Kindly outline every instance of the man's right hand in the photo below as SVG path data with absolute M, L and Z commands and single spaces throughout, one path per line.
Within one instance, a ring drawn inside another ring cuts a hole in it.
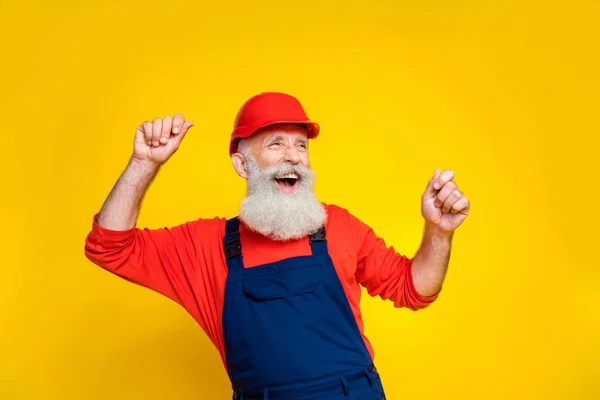
M 157 118 L 150 122 L 144 122 L 137 128 L 134 141 L 134 146 L 133 159 L 144 162 L 149 162 L 158 167 L 168 160 L 177 150 L 186 133 L 194 124 L 190 121 L 185 121 L 183 114 L 176 114 L 173 117 L 167 116 L 162 119 Z

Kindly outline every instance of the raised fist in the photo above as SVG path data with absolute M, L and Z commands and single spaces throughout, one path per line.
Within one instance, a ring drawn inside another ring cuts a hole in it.
M 179 147 L 188 130 L 194 125 L 192 121 L 185 121 L 183 114 L 175 114 L 173 117 L 167 116 L 161 119 L 157 118 L 150 122 L 144 122 L 137 128 L 134 141 L 134 147 L 133 158 L 146 162 L 151 162 L 159 166 L 166 162 Z
M 441 171 L 437 170 L 429 182 L 425 191 L 422 197 L 422 214 L 428 224 L 434 227 L 446 235 L 451 235 L 455 229 L 459 227 L 466 218 L 470 210 L 470 202 L 459 189 L 457 185 L 454 181 L 454 172 L 450 170 Z

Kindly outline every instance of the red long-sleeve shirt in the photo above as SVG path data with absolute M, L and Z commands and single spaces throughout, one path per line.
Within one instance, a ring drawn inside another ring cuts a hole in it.
M 85 241 L 85 254 L 92 262 L 125 279 L 158 292 L 174 300 L 186 309 L 200 325 L 217 348 L 225 364 L 222 317 L 227 269 L 222 242 L 225 232 L 226 218 L 200 219 L 170 228 L 156 229 L 133 228 L 125 231 L 117 231 L 106 229 L 97 224 L 94 216 L 92 228 Z M 363 322 L 359 305 L 361 293 L 360 285 L 364 286 L 370 295 L 392 300 L 396 307 L 406 307 L 416 310 L 426 307 L 436 299 L 437 295 L 429 297 L 422 296 L 414 289 L 411 272 L 411 259 L 397 253 L 393 247 L 387 247 L 383 239 L 377 237 L 371 228 L 352 215 L 345 209 L 328 204 L 326 228 L 329 253 L 370 354 L 374 356 L 372 346 L 364 334 Z M 275 241 L 251 231 L 240 223 L 240 237 L 244 259 L 244 266 L 248 268 L 292 257 L 312 254 L 308 238 L 285 242 Z

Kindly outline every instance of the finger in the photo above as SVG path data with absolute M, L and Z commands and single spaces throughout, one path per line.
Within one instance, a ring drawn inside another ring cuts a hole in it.
M 170 116 L 166 116 L 163 118 L 162 125 L 162 130 L 160 139 L 160 143 L 163 144 L 167 143 L 171 134 L 172 124 L 172 120 L 174 119 Z
M 453 204 L 451 209 L 451 213 L 456 214 L 460 213 L 467 214 L 468 214 L 469 208 L 470 208 L 470 204 L 467 198 L 463 197 L 457 201 Z
M 150 146 L 152 145 L 152 123 L 147 121 L 146 121 L 142 124 L 143 126 L 143 130 L 146 143 Z
M 434 183 L 434 189 L 438 190 L 443 187 L 443 186 L 454 178 L 454 172 L 451 170 L 444 170 Z
M 161 135 L 162 129 L 162 119 L 158 118 L 157 118 L 153 120 L 152 125 L 152 134 L 151 141 L 152 139 L 152 144 L 155 148 L 159 146 L 159 140 Z
M 434 183 L 435 183 L 440 174 L 440 170 L 436 169 L 434 175 L 430 180 L 424 193 L 423 197 L 430 198 L 435 196 L 437 192 L 437 191 L 434 187 Z
M 442 211 L 445 213 L 451 212 L 450 211 L 452 207 L 457 201 L 463 197 L 462 193 L 458 190 L 455 190 L 451 192 L 451 193 L 444 202 L 442 207 Z
M 183 124 L 185 120 L 183 115 L 179 113 L 174 115 L 173 122 L 172 133 L 174 134 L 178 134 L 181 130 Z
M 439 208 L 442 207 L 442 206 L 448 197 L 453 191 L 457 189 L 457 185 L 453 182 L 448 182 L 437 194 L 434 203 L 435 206 Z

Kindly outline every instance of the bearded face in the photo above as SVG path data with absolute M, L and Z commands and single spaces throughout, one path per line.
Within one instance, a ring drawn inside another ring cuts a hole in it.
M 290 240 L 302 238 L 318 230 L 325 223 L 326 215 L 324 207 L 318 200 L 314 192 L 315 174 L 311 169 L 299 163 L 293 164 L 282 161 L 272 166 L 260 168 L 253 156 L 247 152 L 246 157 L 247 175 L 247 196 L 242 200 L 240 210 L 240 219 L 252 230 L 276 240 Z

